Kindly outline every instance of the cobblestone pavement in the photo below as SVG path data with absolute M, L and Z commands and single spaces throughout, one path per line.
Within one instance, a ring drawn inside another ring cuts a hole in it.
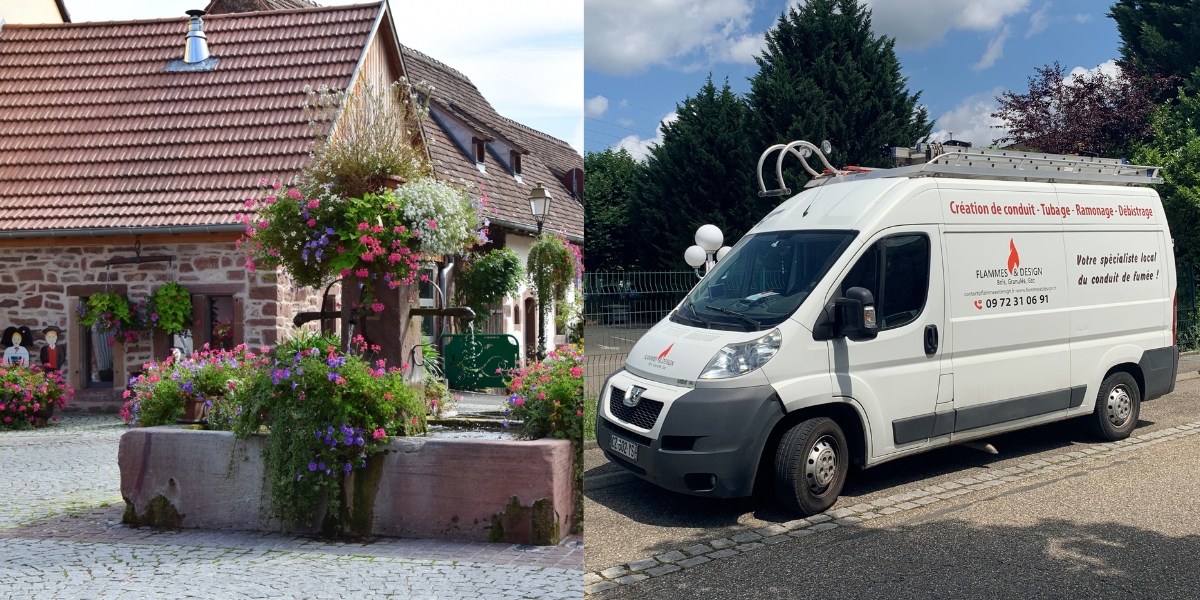
M 67 415 L 56 425 L 38 431 L 0 432 L 0 449 L 10 466 L 0 477 L 0 598 L 420 598 L 497 597 L 576 598 L 582 596 L 583 546 L 577 537 L 557 547 L 534 547 L 439 540 L 381 539 L 357 543 L 339 543 L 310 538 L 249 532 L 186 530 L 178 532 L 130 528 L 119 523 L 124 506 L 119 490 L 117 448 L 124 425 L 112 415 Z

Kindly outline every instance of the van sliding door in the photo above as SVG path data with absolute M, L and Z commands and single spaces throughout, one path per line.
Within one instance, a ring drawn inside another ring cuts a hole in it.
M 953 439 L 1009 427 L 1022 420 L 1064 413 L 1083 391 L 1071 389 L 1070 322 L 1064 241 L 1056 197 L 1050 185 L 1023 184 L 1021 191 L 995 183 L 956 182 L 942 189 L 943 202 L 948 206 L 946 240 L 948 260 L 954 405 Z M 962 206 L 979 206 L 987 210 L 963 211 Z

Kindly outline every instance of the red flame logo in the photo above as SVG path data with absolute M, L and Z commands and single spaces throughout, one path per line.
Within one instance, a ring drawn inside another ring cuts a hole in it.
M 1007 264 L 1010 274 L 1015 273 L 1014 269 L 1020 265 L 1019 255 L 1012 239 L 1010 237 L 1010 252 Z
M 672 344 L 668 346 L 668 348 L 663 351 L 658 357 L 658 361 L 664 359 L 671 350 L 672 349 L 674 344 L 672 342 Z

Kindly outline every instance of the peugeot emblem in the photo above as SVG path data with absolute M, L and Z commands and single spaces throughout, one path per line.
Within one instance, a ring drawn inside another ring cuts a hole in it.
M 642 395 L 646 390 L 644 388 L 637 386 L 631 386 L 626 392 L 622 402 L 627 407 L 633 408 L 637 406 L 641 399 Z

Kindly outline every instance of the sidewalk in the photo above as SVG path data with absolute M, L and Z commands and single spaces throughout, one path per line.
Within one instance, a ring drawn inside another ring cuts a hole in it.
M 459 541 L 383 538 L 353 542 L 336 542 L 307 537 L 239 531 L 185 530 L 179 532 L 127 527 L 120 522 L 125 503 L 119 492 L 118 441 L 126 426 L 114 415 L 68 414 L 58 425 L 35 431 L 0 432 L 0 448 L 9 467 L 0 474 L 0 582 L 0 598 L 48 597 L 85 598 L 107 597 L 286 598 L 482 597 L 579 598 L 582 594 L 583 541 L 576 535 L 558 546 L 539 547 Z

